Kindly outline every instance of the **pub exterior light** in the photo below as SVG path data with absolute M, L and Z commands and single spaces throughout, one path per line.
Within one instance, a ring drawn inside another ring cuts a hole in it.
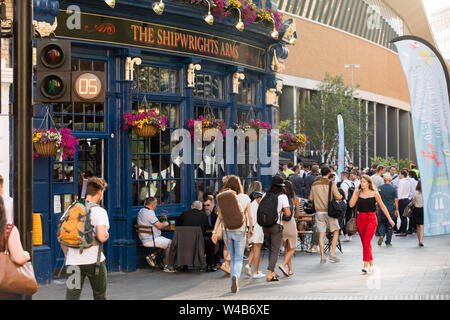
M 104 1 L 109 7 L 114 8 L 116 3 L 116 1 L 114 0 L 104 0 Z
M 211 7 L 211 3 L 210 1 L 206 1 L 208 2 L 208 14 L 203 17 L 205 21 L 206 22 L 210 25 L 212 25 L 214 21 L 214 17 L 211 14 L 211 10 L 210 12 Z
M 163 13 L 165 6 L 165 5 L 162 0 L 159 1 L 161 2 L 156 2 L 152 4 L 153 9 L 156 14 L 161 15 Z

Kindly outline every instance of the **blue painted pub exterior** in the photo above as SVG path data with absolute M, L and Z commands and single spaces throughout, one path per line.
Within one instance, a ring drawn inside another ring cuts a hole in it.
M 221 186 L 221 176 L 233 173 L 242 177 L 246 186 L 253 180 L 261 181 L 266 188 L 271 176 L 260 176 L 260 165 L 251 169 L 237 165 L 219 164 L 209 171 L 203 166 L 182 164 L 173 169 L 173 164 L 167 160 L 170 155 L 170 133 L 176 128 L 187 128 L 187 120 L 202 114 L 207 106 L 231 128 L 234 123 L 247 119 L 251 108 L 257 117 L 272 124 L 277 121 L 278 106 L 266 104 L 266 91 L 276 86 L 275 75 L 270 68 L 270 45 L 278 43 L 270 37 L 270 28 L 257 24 L 246 24 L 243 33 L 234 28 L 237 18 L 232 15 L 220 20 L 216 18 L 212 27 L 203 20 L 207 7 L 166 0 L 163 15 L 156 15 L 151 8 L 152 0 L 118 0 L 115 9 L 110 8 L 102 1 L 79 0 L 59 3 L 58 25 L 65 28 L 64 34 L 56 29 L 56 38 L 71 41 L 72 61 L 73 70 L 98 70 L 106 72 L 106 102 L 102 104 L 86 105 L 71 103 L 50 106 L 38 105 L 34 125 L 41 128 L 47 106 L 57 127 L 68 127 L 81 142 L 74 160 L 64 161 L 60 159 L 40 157 L 34 160 L 34 212 L 42 215 L 43 229 L 43 245 L 34 246 L 34 267 L 39 283 L 50 283 L 55 277 L 55 270 L 63 266 L 64 257 L 56 238 L 56 228 L 63 211 L 79 195 L 80 185 L 77 177 L 87 171 L 86 163 L 97 165 L 93 175 L 102 175 L 108 183 L 103 205 L 107 209 L 110 223 L 110 238 L 104 247 L 108 271 L 132 272 L 142 264 L 133 224 L 144 197 L 156 194 L 159 200 L 157 215 L 164 211 L 171 217 L 176 217 L 183 211 L 204 191 L 217 191 Z M 204 33 L 217 38 L 235 41 L 263 50 L 262 68 L 195 53 L 170 51 L 138 44 L 98 41 L 90 37 L 81 38 L 75 29 L 72 37 L 67 26 L 76 24 L 77 20 L 72 11 L 75 3 L 82 11 L 80 28 L 94 32 L 111 32 L 110 20 L 120 18 L 143 25 L 147 23 L 176 28 L 187 32 Z M 123 129 L 123 116 L 126 111 L 137 111 L 144 105 L 155 107 L 170 120 L 166 135 L 150 140 L 136 137 L 131 131 Z M 126 62 L 128 57 L 142 59 L 142 65 L 135 66 L 134 81 L 126 80 Z M 202 65 L 196 76 L 197 86 L 187 86 L 187 69 L 190 63 Z M 232 79 L 235 72 L 244 73 L 246 79 L 240 82 L 239 93 L 232 93 Z M 99 24 L 87 25 L 84 14 L 95 14 L 105 25 L 103 30 Z M 91 150 L 86 155 L 82 148 Z

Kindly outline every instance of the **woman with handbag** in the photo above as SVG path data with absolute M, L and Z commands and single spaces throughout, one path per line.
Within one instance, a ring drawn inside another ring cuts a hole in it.
M 4 203 L 2 195 L 0 198 L 0 282 L 0 299 L 13 300 L 21 299 L 21 294 L 34 294 L 37 290 L 37 285 L 31 263 L 27 264 L 30 259 L 30 254 L 26 251 L 23 250 L 18 229 L 14 225 L 6 223 L 6 216 Z
M 418 185 L 417 183 L 416 189 L 413 195 L 412 202 L 414 206 L 414 212 L 413 210 L 414 219 L 416 223 L 417 227 L 417 235 L 419 243 L 419 246 L 423 247 L 423 239 L 424 233 L 423 228 L 424 228 L 423 224 L 424 222 L 423 203 L 423 199 L 421 187 L 421 182 L 419 179 Z
M 284 216 L 282 217 L 283 231 L 282 242 L 285 248 L 283 261 L 279 268 L 286 277 L 293 275 L 292 258 L 294 255 L 297 244 L 297 235 L 298 237 L 297 226 L 295 220 L 292 216 L 292 214 L 288 217 Z M 299 198 L 297 198 L 295 194 L 293 185 L 291 181 L 285 179 L 285 194 L 287 195 L 290 205 L 291 212 L 294 213 L 295 211 L 295 218 L 298 218 L 300 214 L 300 209 Z M 289 272 L 286 271 L 286 265 L 288 266 Z
M 395 224 L 382 200 L 380 195 L 375 186 L 371 178 L 367 175 L 363 175 L 361 178 L 361 183 L 356 189 L 349 203 L 350 207 L 355 207 L 358 212 L 357 221 L 358 232 L 360 236 L 363 248 L 363 259 L 364 265 L 362 271 L 365 273 L 374 271 L 373 259 L 371 242 L 375 234 L 377 228 L 376 205 L 377 203 L 391 225 L 393 227 Z

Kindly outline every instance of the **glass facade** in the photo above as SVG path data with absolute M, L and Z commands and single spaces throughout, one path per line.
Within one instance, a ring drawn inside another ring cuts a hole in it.
M 279 10 L 289 12 L 299 16 L 319 22 L 354 34 L 384 46 L 392 50 L 395 50 L 394 46 L 388 42 L 394 38 L 410 33 L 406 25 L 402 19 L 388 6 L 382 0 L 278 0 L 277 3 Z

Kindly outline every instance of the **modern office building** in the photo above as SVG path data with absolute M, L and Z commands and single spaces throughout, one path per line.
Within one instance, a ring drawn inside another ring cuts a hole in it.
M 437 44 L 443 55 L 444 59 L 447 59 L 447 62 L 450 58 L 450 8 L 442 10 L 431 15 L 430 20 L 430 24 Z
M 284 71 L 277 75 L 283 82 L 280 106 L 281 120 L 290 119 L 299 113 L 299 104 L 309 101 L 327 72 L 334 76 L 342 75 L 347 86 L 359 85 L 355 96 L 361 99 L 369 115 L 369 125 L 373 127 L 373 133 L 358 149 L 353 155 L 354 166 L 366 168 L 370 165 L 370 157 L 393 157 L 397 159 L 409 159 L 415 162 L 415 154 L 410 116 L 409 93 L 404 74 L 394 47 L 389 41 L 399 36 L 414 35 L 425 39 L 436 47 L 422 2 L 417 0 L 278 0 L 277 4 L 285 19 L 293 18 L 296 24 L 298 39 L 296 46 L 289 48 L 289 54 Z M 443 15 L 440 21 L 442 28 L 442 36 L 450 31 Z M 357 65 L 352 68 L 348 65 Z

